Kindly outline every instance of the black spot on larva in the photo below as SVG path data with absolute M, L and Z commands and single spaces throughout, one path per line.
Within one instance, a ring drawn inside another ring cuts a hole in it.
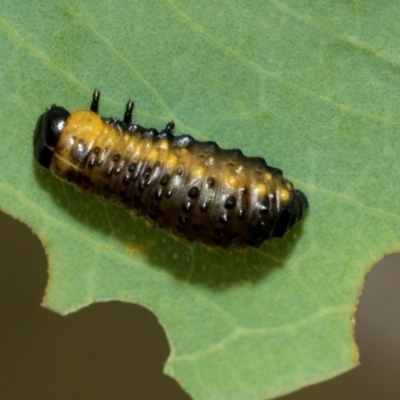
M 166 186 L 168 183 L 170 179 L 170 175 L 168 174 L 166 174 L 162 176 L 160 180 L 160 184 L 164 186 Z
M 134 172 L 136 167 L 136 163 L 131 163 L 128 168 L 128 172 L 132 173 Z
M 193 207 L 191 202 L 185 202 L 182 206 L 182 210 L 187 213 L 189 213 L 192 209 Z
M 179 215 L 178 220 L 179 224 L 184 225 L 186 225 L 188 221 L 188 219 L 186 217 L 180 216 Z
M 228 210 L 233 209 L 236 205 L 236 198 L 233 196 L 228 196 L 224 204 L 224 207 Z
M 160 200 L 162 197 L 163 191 L 161 188 L 157 190 L 156 191 L 154 195 L 155 199 Z
M 207 180 L 207 184 L 209 188 L 210 188 L 214 187 L 215 183 L 215 179 L 212 177 L 208 177 Z
M 260 220 L 257 221 L 254 226 L 255 230 L 256 231 L 260 232 L 264 229 L 266 225 L 264 221 L 260 219 Z
M 136 182 L 137 178 L 138 178 L 138 174 L 132 174 L 131 176 L 131 180 L 132 182 Z
M 152 169 L 150 167 L 146 167 L 143 173 L 144 178 L 148 178 L 150 176 Z
M 95 165 L 96 160 L 94 157 L 90 159 L 88 163 L 88 167 L 89 169 L 93 169 Z
M 147 128 L 131 123 L 133 103 L 128 102 L 123 119 L 113 118 L 102 118 L 104 129 L 99 135 L 91 135 L 93 118 L 82 118 L 85 114 L 70 113 L 61 107 L 54 105 L 39 117 L 34 133 L 34 156 L 40 165 L 79 188 L 89 189 L 94 193 L 111 199 L 153 221 L 160 217 L 159 225 L 183 236 L 188 240 L 199 240 L 205 244 L 225 247 L 249 245 L 257 247 L 266 240 L 281 237 L 302 218 L 308 207 L 308 201 L 303 193 L 293 188 L 292 184 L 284 178 L 280 169 L 268 166 L 264 159 L 257 157 L 245 157 L 240 149 L 223 150 L 214 142 L 200 142 L 188 135 L 175 137 L 172 132 L 174 124 L 169 122 L 159 134 L 155 128 Z M 160 154 L 162 158 L 153 161 L 149 156 L 148 150 L 158 146 L 157 141 L 163 139 L 168 144 Z M 244 185 L 233 192 L 228 177 L 239 172 Z M 269 176 L 268 183 L 269 193 L 261 199 L 257 193 L 257 186 L 265 183 L 265 173 Z M 99 106 L 99 92 L 95 90 L 90 110 L 97 114 Z M 288 189 L 289 195 L 287 202 L 279 202 L 278 187 Z M 171 154 L 177 159 L 176 168 L 163 163 Z M 206 177 L 198 176 L 193 172 L 205 167 L 208 171 Z M 74 137 L 73 143 L 67 142 L 66 135 Z M 144 145 L 147 150 L 142 152 L 137 149 Z M 63 145 L 56 146 L 61 137 Z
M 188 197 L 192 198 L 193 199 L 197 198 L 199 196 L 200 192 L 199 188 L 195 186 L 193 186 L 193 188 L 192 186 L 188 192 Z
M 268 214 L 269 210 L 269 206 L 267 204 L 261 203 L 259 209 L 259 213 L 262 215 L 264 215 Z
M 138 186 L 139 191 L 141 191 L 141 192 L 145 189 L 146 185 L 146 181 L 144 179 L 142 180 L 141 181 Z
M 122 182 L 124 185 L 128 185 L 130 183 L 131 177 L 129 174 L 125 174 L 122 180 Z
M 114 167 L 113 166 L 109 166 L 106 171 L 106 175 L 109 177 L 111 177 L 111 175 L 112 175 L 114 171 Z
M 224 214 L 220 216 L 219 221 L 223 223 L 224 224 L 228 223 L 229 221 L 229 216 L 226 214 Z
M 264 233 L 266 227 L 266 223 L 262 220 L 260 219 L 253 225 L 253 229 L 251 230 L 251 234 L 250 245 L 258 247 L 262 242 L 263 241 Z
M 200 205 L 200 211 L 203 213 L 207 211 L 208 209 L 208 204 L 206 203 L 204 203 Z

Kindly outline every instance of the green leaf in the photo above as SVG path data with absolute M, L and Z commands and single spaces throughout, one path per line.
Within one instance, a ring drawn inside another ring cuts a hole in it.
M 28 224 L 42 238 L 49 260 L 49 283 L 44 302 L 50 308 L 64 315 L 91 303 L 115 299 L 142 304 L 154 312 L 165 328 L 172 350 L 165 369 L 196 399 L 268 399 L 333 376 L 356 366 L 358 357 L 353 338 L 352 318 L 366 271 L 385 254 L 399 250 L 400 220 L 399 181 L 400 170 L 398 47 L 400 5 L 393 1 L 375 2 L 290 1 L 204 2 L 174 1 L 123 2 L 104 0 L 81 2 L 74 0 L 53 2 L 21 1 L 3 4 L 0 13 L 1 83 L 0 114 L 2 125 L 0 204 L 5 211 Z M 217 140 L 222 147 L 240 147 L 248 155 L 266 157 L 268 164 L 284 169 L 285 175 L 307 194 L 311 205 L 306 220 L 280 241 L 241 253 L 221 250 L 209 251 L 196 244 L 174 242 L 167 233 L 147 228 L 142 220 L 134 219 L 117 206 L 79 192 L 39 168 L 32 159 L 32 133 L 37 117 L 54 102 L 70 110 L 88 107 L 93 88 L 102 90 L 101 114 L 121 117 L 128 97 L 136 100 L 135 118 L 141 125 L 161 128 L 168 120 L 175 120 L 178 133 L 188 133 L 202 140 Z

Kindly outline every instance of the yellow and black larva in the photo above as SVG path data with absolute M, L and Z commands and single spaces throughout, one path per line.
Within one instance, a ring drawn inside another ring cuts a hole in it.
M 283 177 L 281 170 L 267 165 L 263 158 L 244 156 L 241 150 L 236 149 L 228 150 L 222 149 L 213 141 L 201 142 L 188 135 L 176 136 L 172 134 L 174 123 L 170 122 L 159 132 L 153 128 L 145 128 L 131 122 L 133 102 L 128 100 L 123 120 L 98 117 L 100 92 L 95 89 L 90 110 L 75 111 L 71 114 L 63 108 L 53 105 L 39 117 L 34 133 L 34 157 L 41 166 L 50 170 L 56 176 L 73 184 L 78 188 L 115 200 L 135 214 L 143 216 L 155 226 L 170 230 L 173 234 L 208 245 L 226 248 L 233 246 L 259 246 L 262 242 L 281 237 L 302 218 L 308 206 L 307 198 L 301 191 L 293 189 L 293 185 Z

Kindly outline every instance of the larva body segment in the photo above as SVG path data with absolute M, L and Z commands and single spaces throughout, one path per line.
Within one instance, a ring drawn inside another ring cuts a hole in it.
M 95 90 L 91 110 L 70 112 L 54 105 L 39 118 L 34 135 L 34 150 L 36 160 L 43 166 L 50 169 L 54 175 L 73 184 L 78 188 L 112 199 L 138 215 L 143 216 L 156 227 L 170 230 L 174 234 L 190 240 L 198 240 L 207 245 L 226 248 L 232 246 L 259 246 L 262 242 L 281 237 L 296 223 L 301 219 L 308 205 L 305 195 L 284 178 L 280 170 L 266 165 L 265 159 L 244 156 L 241 150 L 223 150 L 214 142 L 200 142 L 187 135 L 175 137 L 171 132 L 174 123 L 170 123 L 160 132 L 131 123 L 132 102 L 128 102 L 123 121 L 113 118 L 102 118 L 97 115 L 99 92 Z

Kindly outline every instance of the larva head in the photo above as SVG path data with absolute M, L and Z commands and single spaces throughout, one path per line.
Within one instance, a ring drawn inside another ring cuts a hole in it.
M 54 149 L 59 139 L 61 132 L 65 125 L 70 113 L 62 107 L 52 105 L 47 111 L 40 116 L 35 127 L 33 144 L 34 150 L 34 156 L 37 162 L 43 167 L 49 169 L 53 157 Z

